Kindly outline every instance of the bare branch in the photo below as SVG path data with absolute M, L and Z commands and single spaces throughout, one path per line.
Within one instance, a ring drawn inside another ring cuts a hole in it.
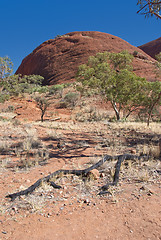
M 157 18 L 161 19 L 160 10 L 161 12 L 161 1 L 157 1 L 157 2 L 153 0 L 145 0 L 147 3 L 143 5 L 142 1 L 138 1 L 138 5 L 140 5 L 140 9 L 136 12 L 142 14 L 143 14 L 147 16 L 149 14 L 156 16 L 156 18 Z M 142 12 L 143 11 L 145 12 Z

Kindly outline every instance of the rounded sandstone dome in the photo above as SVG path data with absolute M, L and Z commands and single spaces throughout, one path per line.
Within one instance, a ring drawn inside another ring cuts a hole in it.
M 154 64 L 155 60 L 138 48 L 133 46 L 127 42 L 118 37 L 106 33 L 91 31 L 84 31 L 80 32 L 76 32 L 68 33 L 62 36 L 44 42 L 31 53 L 26 57 L 23 60 L 16 73 L 17 74 L 27 75 L 36 74 L 40 75 L 44 77 L 44 84 L 48 84 L 51 85 L 60 83 L 71 82 L 75 80 L 75 76 L 79 65 L 86 63 L 89 57 L 99 52 L 109 51 L 110 52 L 119 52 L 123 50 L 127 50 L 130 54 L 136 53 L 133 63 L 134 72 L 141 77 L 145 77 L 150 81 L 154 76 Z

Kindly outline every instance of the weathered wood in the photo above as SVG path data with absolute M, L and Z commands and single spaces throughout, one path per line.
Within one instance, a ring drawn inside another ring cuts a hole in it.
M 38 180 L 32 185 L 26 189 L 12 194 L 7 195 L 6 197 L 11 199 L 13 201 L 19 196 L 24 195 L 28 195 L 28 194 L 33 192 L 37 187 L 39 187 L 42 182 L 48 182 L 51 186 L 55 188 L 60 189 L 61 187 L 62 186 L 58 185 L 52 181 L 49 181 L 55 176 L 57 176 L 61 174 L 65 175 L 67 174 L 71 174 L 79 176 L 81 175 L 83 176 L 87 176 L 87 175 L 92 169 L 96 169 L 100 167 L 105 162 L 113 159 L 117 160 L 117 162 L 115 168 L 115 172 L 113 180 L 113 182 L 107 184 L 101 187 L 101 191 L 100 191 L 99 195 L 106 194 L 109 187 L 109 186 L 113 185 L 117 185 L 117 184 L 119 180 L 119 176 L 121 164 L 124 160 L 133 160 L 142 158 L 146 159 L 149 157 L 145 155 L 144 156 L 140 156 L 127 154 L 123 154 L 125 155 L 121 155 L 115 156 L 105 155 L 102 159 L 95 164 L 88 168 L 81 170 L 69 170 L 61 169 L 54 172 L 45 177 L 41 178 Z

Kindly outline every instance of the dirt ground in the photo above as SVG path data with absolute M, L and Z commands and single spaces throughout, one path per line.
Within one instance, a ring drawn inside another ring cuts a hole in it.
M 133 123 L 110 123 L 106 121 L 92 122 L 79 122 L 72 119 L 70 110 L 56 109 L 52 109 L 47 113 L 43 124 L 39 121 L 40 113 L 33 102 L 22 100 L 18 102 L 12 100 L 12 104 L 18 107 L 14 113 L 10 113 L 2 112 L 0 123 L 0 189 L 1 193 L 0 214 L 0 239 L 25 240 L 74 240 L 78 239 L 89 240 L 97 239 L 102 240 L 134 240 L 161 240 L 161 180 L 160 176 L 161 170 L 160 154 L 158 144 L 161 137 L 161 125 L 153 122 L 148 129 L 145 124 L 131 122 Z M 53 180 L 58 184 L 62 185 L 62 189 L 55 189 L 44 183 L 32 193 L 27 196 L 21 196 L 12 201 L 4 196 L 8 194 L 25 189 L 41 178 L 59 169 L 84 169 L 97 162 L 106 154 L 114 156 L 125 153 L 140 155 L 146 153 L 150 154 L 149 160 L 143 161 L 128 161 L 121 165 L 120 180 L 118 185 L 109 189 L 109 193 L 105 195 L 98 195 L 101 186 L 112 180 L 116 161 L 110 161 L 99 168 L 99 172 L 91 174 L 87 180 L 73 175 L 61 176 Z M 1 109 L 8 108 L 11 102 L 9 102 L 0 106 Z M 51 113 L 56 111 L 54 118 Z

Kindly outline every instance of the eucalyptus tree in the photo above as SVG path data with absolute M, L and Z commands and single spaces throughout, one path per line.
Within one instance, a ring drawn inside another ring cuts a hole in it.
M 77 89 L 81 90 L 81 92 L 85 91 L 89 88 L 94 89 L 103 96 L 106 100 L 111 102 L 111 105 L 115 113 L 116 119 L 119 120 L 121 119 L 121 112 L 124 112 L 123 117 L 126 118 L 134 111 L 140 107 L 142 102 L 144 99 L 144 89 L 147 83 L 146 79 L 140 77 L 133 73 L 131 64 L 133 56 L 126 51 L 123 51 L 119 53 L 110 53 L 106 52 L 102 53 L 98 53 L 94 56 L 89 57 L 88 63 L 80 66 L 78 70 L 77 77 L 78 81 L 83 85 Z
M 159 0 L 138 0 L 137 5 L 139 5 L 139 9 L 140 8 L 137 13 L 139 13 L 145 15 L 146 17 L 148 16 L 152 16 L 154 15 L 157 19 L 161 19 L 161 1 Z

